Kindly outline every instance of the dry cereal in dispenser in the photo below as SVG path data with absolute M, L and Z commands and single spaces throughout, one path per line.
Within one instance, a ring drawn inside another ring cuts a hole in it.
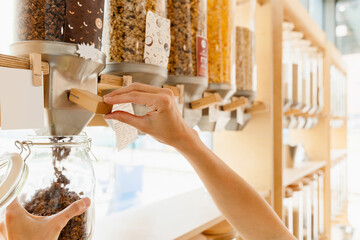
M 107 0 L 106 7 L 104 31 L 104 50 L 107 56 L 107 62 L 120 62 L 143 63 L 144 61 L 147 21 L 147 13 L 150 11 L 165 18 L 166 10 L 165 0 Z M 151 45 L 152 41 L 147 43 Z
M 169 75 L 195 76 L 199 76 L 198 69 L 197 54 L 199 50 L 197 46 L 199 39 L 206 39 L 206 33 L 207 29 L 206 20 L 206 0 L 167 0 L 167 16 L 171 22 L 171 49 L 169 63 Z

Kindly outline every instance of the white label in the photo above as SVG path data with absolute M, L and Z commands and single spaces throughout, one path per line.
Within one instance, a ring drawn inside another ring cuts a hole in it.
M 171 44 L 170 35 L 170 20 L 166 18 L 160 16 L 150 11 L 147 12 L 146 23 L 145 43 L 144 60 L 146 64 L 148 64 L 159 65 L 157 66 L 167 67 L 170 53 L 170 42 Z
M 43 86 L 34 86 L 32 80 L 32 70 L 26 70 L 0 67 L 0 94 L 1 116 L 1 128 L 5 130 L 16 129 L 37 129 L 44 128 L 44 94 Z
M 213 106 L 210 106 L 208 110 L 209 112 L 209 122 L 211 122 L 212 123 L 217 121 L 219 117 L 219 111 L 215 105 L 211 105 Z
M 107 120 L 107 121 L 116 134 L 117 148 L 119 152 L 121 150 L 138 139 L 138 133 L 137 129 L 129 125 L 119 121 L 115 120 Z M 126 103 L 124 104 L 118 104 L 113 106 L 113 112 L 116 111 L 122 111 L 134 114 L 134 111 L 131 103 Z
M 241 125 L 244 125 L 245 121 L 244 120 L 244 111 L 242 107 L 240 107 L 236 109 L 237 123 Z

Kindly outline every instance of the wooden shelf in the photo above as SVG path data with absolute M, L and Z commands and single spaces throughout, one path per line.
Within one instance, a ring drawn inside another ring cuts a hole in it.
M 284 173 L 283 186 L 287 186 L 295 182 L 300 180 L 308 175 L 313 173 L 325 167 L 326 163 L 326 161 L 310 161 L 308 162 L 304 162 L 302 166 L 297 168 L 285 168 Z
M 326 36 L 325 32 L 321 29 L 311 17 L 307 10 L 303 6 L 300 1 L 296 0 L 284 0 L 284 19 L 295 24 L 295 30 L 304 33 L 304 37 L 312 42 L 312 44 L 323 50 L 326 48 Z
M 330 162 L 331 160 L 331 165 L 335 164 L 340 161 L 341 161 L 345 158 L 347 157 L 347 149 L 333 149 L 332 151 L 331 149 Z

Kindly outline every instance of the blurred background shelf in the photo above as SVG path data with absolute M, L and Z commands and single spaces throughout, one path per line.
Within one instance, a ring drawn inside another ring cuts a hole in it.
M 309 162 L 305 162 L 300 166 L 302 167 L 294 168 L 285 168 L 284 171 L 284 175 L 283 184 L 285 187 L 300 180 L 305 177 L 319 170 L 324 168 L 326 165 L 326 161 L 307 161 Z

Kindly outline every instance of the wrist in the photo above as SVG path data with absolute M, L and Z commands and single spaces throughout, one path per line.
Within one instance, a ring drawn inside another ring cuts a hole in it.
M 176 142 L 173 146 L 176 150 L 183 153 L 194 148 L 194 146 L 200 145 L 198 144 L 201 143 L 201 140 L 197 132 L 193 129 L 189 127 L 188 126 L 179 137 Z

